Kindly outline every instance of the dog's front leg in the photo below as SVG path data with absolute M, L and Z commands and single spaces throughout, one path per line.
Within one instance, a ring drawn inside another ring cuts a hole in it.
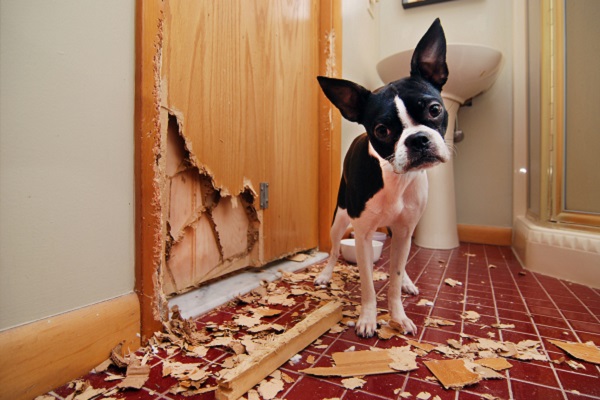
M 331 280 L 335 265 L 336 265 L 339 257 L 340 247 L 340 242 L 342 239 L 344 234 L 350 223 L 350 219 L 346 209 L 338 208 L 330 231 L 330 235 L 332 246 L 327 265 L 323 269 L 315 280 L 315 285 L 319 286 L 328 284 Z
M 415 294 L 419 292 L 410 279 L 406 274 L 405 268 L 410 248 L 410 244 L 411 240 L 407 230 L 404 229 L 393 232 L 390 259 L 390 268 L 389 272 L 390 278 L 390 285 L 388 291 L 388 302 L 391 319 L 396 322 L 400 323 L 406 333 L 416 334 L 417 328 L 411 319 L 407 317 L 402 302 L 402 289 L 405 285 L 405 291 L 411 292 Z
M 356 234 L 356 240 L 357 262 L 360 275 L 361 297 L 361 312 L 356 327 L 356 334 L 362 337 L 370 337 L 374 335 L 377 328 L 377 312 L 376 295 L 373 282 L 373 248 L 371 242 L 371 238 Z

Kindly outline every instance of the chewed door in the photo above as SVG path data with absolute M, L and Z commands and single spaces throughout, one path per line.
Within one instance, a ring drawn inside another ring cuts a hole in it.
M 182 292 L 203 282 L 247 266 L 258 266 L 293 253 L 318 246 L 318 144 L 319 127 L 318 90 L 315 78 L 319 71 L 319 0 L 276 1 L 248 0 L 195 1 L 168 0 L 164 8 L 160 70 L 161 158 L 159 172 L 165 243 L 165 252 L 162 285 L 165 295 Z

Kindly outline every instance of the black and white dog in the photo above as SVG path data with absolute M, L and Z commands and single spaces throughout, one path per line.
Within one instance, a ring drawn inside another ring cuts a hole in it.
M 355 231 L 357 262 L 360 271 L 362 307 L 356 330 L 358 336 L 371 337 L 377 329 L 377 307 L 372 275 L 373 259 L 372 236 L 378 227 L 389 227 L 392 231 L 391 254 L 389 271 L 390 283 L 388 294 L 389 310 L 392 320 L 400 324 L 407 333 L 416 333 L 417 327 L 405 313 L 401 297 L 401 290 L 411 294 L 418 294 L 418 289 L 405 272 L 405 268 L 413 232 L 427 202 L 428 184 L 425 169 L 448 160 L 451 155 L 444 139 L 448 118 L 440 92 L 448 77 L 446 61 L 446 39 L 440 22 L 437 18 L 418 44 L 412 56 L 410 76 L 388 84 L 372 92 L 357 84 L 346 80 L 318 77 L 320 85 L 325 94 L 347 120 L 364 125 L 366 132 L 355 139 L 346 155 L 338 195 L 337 206 L 331 231 L 332 249 L 327 265 L 314 282 L 319 286 L 329 282 L 339 255 L 340 241 L 350 223 Z

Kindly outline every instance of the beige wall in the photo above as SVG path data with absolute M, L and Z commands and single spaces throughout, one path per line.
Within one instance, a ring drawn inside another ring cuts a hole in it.
M 472 107 L 461 108 L 458 115 L 459 126 L 465 133 L 465 140 L 456 145 L 455 172 L 458 223 L 507 227 L 512 226 L 512 60 L 512 31 L 513 1 L 460 0 L 403 10 L 400 0 L 380 0 L 374 7 L 377 17 L 376 28 L 379 32 L 379 39 L 366 43 L 357 41 L 356 37 L 371 37 L 372 25 L 364 23 L 368 16 L 367 9 L 369 1 L 365 1 L 344 2 L 344 58 L 343 77 L 362 76 L 356 69 L 361 69 L 365 84 L 373 83 L 372 89 L 382 85 L 382 81 L 372 82 L 370 78 L 378 61 L 385 57 L 402 50 L 413 48 L 435 18 L 440 16 L 448 42 L 481 44 L 499 49 L 504 55 L 504 64 L 496 84 L 486 93 L 476 98 Z M 357 25 L 348 15 L 347 8 L 355 8 L 357 13 L 362 12 L 363 23 Z M 357 130 L 348 128 L 346 123 L 343 127 L 343 139 L 349 143 Z M 378 48 L 378 55 L 373 53 L 374 47 Z
M 374 67 L 379 59 L 379 5 L 371 4 L 369 0 L 353 0 L 351 1 L 342 1 L 342 23 L 343 27 L 342 50 L 342 78 L 356 82 L 371 90 L 380 87 L 382 83 Z M 343 158 L 354 138 L 364 132 L 363 126 L 342 118 L 342 167 L 343 165 Z
M 134 64 L 134 0 L 117 0 L 89 1 L 1 0 L 0 5 L 0 330 L 57 314 L 131 292 L 134 284 L 134 187 L 133 164 Z

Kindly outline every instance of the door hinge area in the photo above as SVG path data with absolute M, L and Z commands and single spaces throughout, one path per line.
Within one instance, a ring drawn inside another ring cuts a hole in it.
M 261 182 L 260 185 L 260 208 L 263 209 L 267 209 L 269 204 L 269 184 L 266 182 Z

